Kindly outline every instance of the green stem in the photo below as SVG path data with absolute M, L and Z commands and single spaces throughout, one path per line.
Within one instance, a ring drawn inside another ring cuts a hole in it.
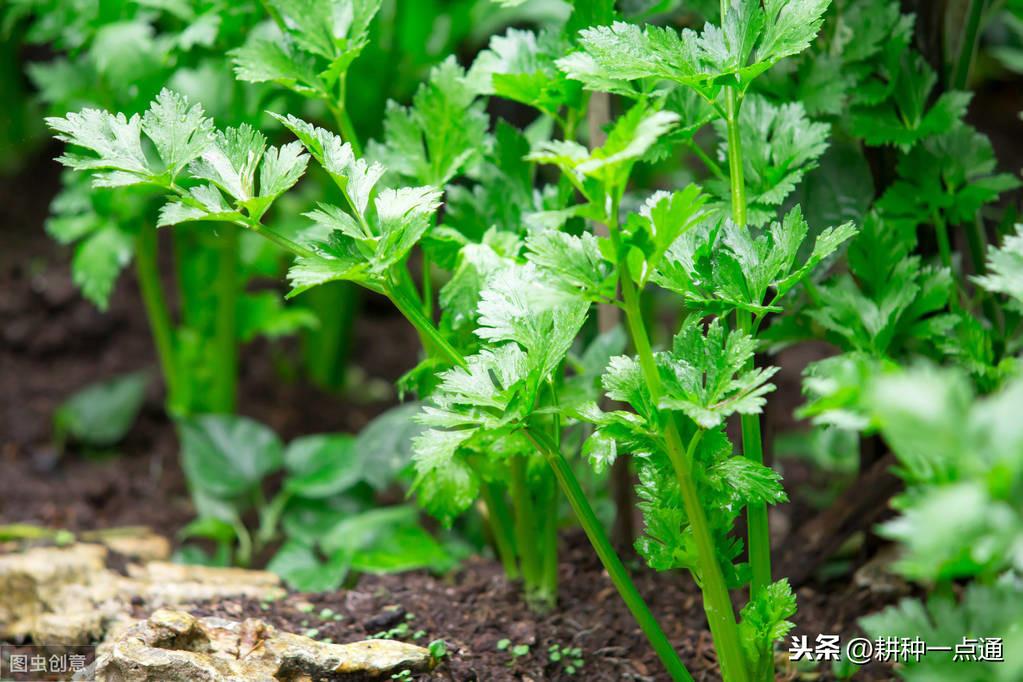
M 423 307 L 424 315 L 428 318 L 433 318 L 433 294 L 431 264 L 431 260 L 425 249 L 422 253 L 422 287 Z
M 187 404 L 180 404 L 178 371 L 179 367 L 176 357 L 173 326 L 159 276 L 157 257 L 157 232 L 155 227 L 148 223 L 143 223 L 137 238 L 135 263 L 137 276 L 148 321 L 155 343 L 158 359 L 166 388 L 168 411 L 174 414 L 184 414 L 187 410 Z
M 708 521 L 699 499 L 691 467 L 692 463 L 684 448 L 674 419 L 668 414 L 663 425 L 667 454 L 672 465 L 697 547 L 697 563 L 704 599 L 704 607 L 720 659 L 723 678 L 729 682 L 749 682 L 747 668 L 740 646 L 736 621 L 729 593 L 717 556 Z M 643 321 L 638 293 L 623 263 L 620 268 L 622 289 L 626 318 L 648 390 L 654 405 L 659 403 L 662 390 L 661 380 Z
M 986 271 L 986 251 L 987 241 L 984 229 L 983 218 L 979 211 L 975 214 L 973 222 L 966 226 L 966 235 L 974 273 L 978 275 L 983 275 Z
M 256 542 L 263 548 L 274 539 L 281 516 L 291 497 L 291 493 L 286 491 L 281 491 L 269 504 L 261 506 L 260 523 L 256 538 Z
M 674 471 L 697 547 L 697 566 L 700 579 L 705 611 L 721 664 L 723 678 L 729 682 L 749 682 L 747 667 L 740 647 L 737 624 L 728 589 L 721 569 L 705 512 L 700 503 L 692 470 L 692 462 L 684 447 L 674 419 L 670 413 L 664 418 L 664 431 L 666 451 Z M 640 297 L 624 258 L 619 264 L 620 282 L 626 319 L 648 391 L 655 408 L 659 404 L 663 389 L 660 376 L 644 322 Z M 622 252 L 618 228 L 618 201 L 615 196 L 612 201 L 609 229 L 617 253 Z
M 967 85 L 972 64 L 976 50 L 977 40 L 981 26 L 985 0 L 971 0 L 967 21 L 964 27 L 961 41 L 959 54 L 956 63 L 952 83 L 952 87 L 957 90 L 964 90 Z
M 951 249 L 947 225 L 940 213 L 936 211 L 932 215 L 941 261 L 944 267 L 954 274 L 952 260 Z
M 551 472 L 545 471 L 542 484 L 542 538 L 540 594 L 545 605 L 553 607 L 557 599 L 558 583 L 558 506 L 557 484 Z
M 215 357 L 213 366 L 215 372 L 214 393 L 211 404 L 215 412 L 230 413 L 234 411 L 236 400 L 238 338 L 237 333 L 238 261 L 238 231 L 234 225 L 226 224 L 222 226 L 223 234 L 222 238 L 218 243 L 218 266 L 215 284 L 218 310 L 215 328 Z
M 303 246 L 263 225 L 257 221 L 253 221 L 248 223 L 242 222 L 237 223 L 246 228 L 250 229 L 296 257 L 307 258 L 316 258 L 317 254 L 309 248 Z
M 737 226 L 742 227 L 746 226 L 746 202 L 739 121 L 739 114 L 740 102 L 734 88 L 730 88 L 727 93 L 726 100 L 727 147 L 731 197 L 732 219 Z
M 547 461 L 582 527 L 617 590 L 657 654 L 674 682 L 693 682 L 692 678 L 636 588 L 607 537 L 602 525 L 597 518 L 573 472 L 561 453 L 542 433 L 526 429 L 525 434 Z
M 751 586 L 751 596 L 768 587 L 772 581 L 770 532 L 766 502 L 751 503 L 747 508 L 748 552 L 752 575 Z M 763 454 L 760 419 L 758 414 L 741 414 L 740 418 L 743 450 L 744 456 L 759 464 L 763 464 Z M 745 334 L 755 334 L 751 313 L 744 311 L 737 311 L 737 327 Z M 744 369 L 752 371 L 754 362 L 752 356 Z
M 481 486 L 481 495 L 486 506 L 488 522 L 494 541 L 498 555 L 506 574 L 509 579 L 515 579 L 520 575 L 516 557 L 516 550 L 512 516 L 502 492 L 497 484 L 490 482 L 484 482 Z
M 516 520 L 515 527 L 516 537 L 521 559 L 521 570 L 528 598 L 532 599 L 536 597 L 542 569 L 538 552 L 537 523 L 529 490 L 526 467 L 527 461 L 525 456 L 515 456 L 510 459 L 509 471 L 511 496 Z
M 747 226 L 747 207 L 739 120 L 741 100 L 737 87 L 728 87 L 726 95 L 726 119 L 732 220 L 739 227 Z M 752 504 L 747 507 L 748 551 L 752 574 L 750 590 L 751 598 L 771 583 L 771 544 L 766 504 Z M 759 415 L 740 415 L 744 457 L 763 464 L 763 449 Z M 755 333 L 749 313 L 737 311 L 737 326 L 747 333 Z M 772 659 L 767 665 L 764 676 L 764 682 L 769 682 L 774 679 L 774 664 Z M 722 18 L 727 13 L 726 0 L 721 0 Z
M 338 103 L 330 108 L 344 140 L 350 144 L 353 152 L 356 157 L 362 157 L 363 153 L 362 148 L 349 115 L 346 100 L 346 86 L 347 74 L 343 74 L 339 79 L 338 88 L 339 92 L 338 99 Z
M 467 364 L 464 358 L 442 335 L 430 319 L 423 314 L 421 302 L 415 300 L 403 287 L 392 286 L 385 292 L 399 310 L 416 328 L 428 349 L 432 350 L 453 364 L 466 369 Z

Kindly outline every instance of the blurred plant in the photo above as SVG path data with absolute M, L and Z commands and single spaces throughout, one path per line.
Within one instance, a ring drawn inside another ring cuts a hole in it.
M 200 517 L 181 531 L 181 540 L 206 539 L 216 543 L 214 562 L 248 565 L 254 557 L 283 540 L 267 565 L 293 588 L 302 591 L 336 590 L 351 573 L 386 573 L 421 568 L 444 570 L 454 563 L 450 555 L 420 524 L 413 506 L 375 507 L 375 494 L 392 483 L 409 462 L 395 457 L 389 448 L 380 448 L 371 436 L 321 435 L 301 437 L 284 446 L 269 428 L 241 416 L 207 415 L 179 421 L 183 467 Z M 266 498 L 267 486 L 283 472 L 277 492 Z M 259 524 L 252 530 L 244 523 L 249 511 L 255 512 Z M 394 421 L 395 416 L 386 413 L 378 420 L 381 425 Z M 194 547 L 185 556 L 200 559 Z

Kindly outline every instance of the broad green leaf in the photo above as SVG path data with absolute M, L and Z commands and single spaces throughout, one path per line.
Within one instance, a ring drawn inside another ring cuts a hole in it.
M 54 428 L 59 442 L 69 438 L 87 446 L 100 448 L 114 446 L 128 433 L 138 416 L 143 404 L 148 380 L 144 373 L 131 373 L 91 385 L 75 393 L 58 407 L 54 414 Z
M 289 540 L 280 548 L 267 565 L 268 570 L 280 576 L 291 589 L 303 592 L 334 592 L 341 586 L 349 572 L 351 557 L 346 551 L 336 552 L 327 557 L 321 557 L 313 546 L 294 540 Z
M 303 437 L 289 443 L 284 452 L 284 466 L 287 473 L 284 484 L 285 490 L 307 498 L 319 498 L 337 495 L 352 487 L 362 479 L 360 454 L 355 447 L 355 440 L 352 436 L 323 434 Z
M 135 240 L 115 225 L 109 224 L 77 243 L 71 263 L 72 279 L 83 295 L 101 310 L 106 310 L 115 283 L 122 270 L 130 263 L 135 247 Z
M 389 486 L 395 479 L 409 464 L 412 458 L 413 440 L 423 431 L 423 427 L 415 418 L 421 410 L 421 403 L 411 402 L 391 408 L 374 419 L 362 429 L 356 437 L 353 447 L 360 461 L 360 471 L 363 479 L 377 490 L 382 490 Z
M 324 550 L 330 553 L 343 552 L 351 556 L 353 570 L 371 573 L 386 573 L 425 568 L 442 569 L 451 565 L 451 560 L 436 540 L 419 525 L 417 511 L 409 505 L 374 509 L 341 520 L 321 541 Z
M 245 417 L 228 415 L 205 415 L 179 419 L 178 428 L 182 451 L 182 465 L 191 486 L 219 498 L 234 498 L 251 491 L 268 475 L 278 470 L 283 465 L 283 448 L 279 439 L 268 427 Z

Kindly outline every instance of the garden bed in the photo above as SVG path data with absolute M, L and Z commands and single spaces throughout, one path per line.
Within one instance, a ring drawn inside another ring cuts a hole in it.
M 72 288 L 61 256 L 43 240 L 27 240 L 36 257 L 6 268 L 0 288 L 0 308 L 9 313 L 1 356 L 4 429 L 0 445 L 0 523 L 31 522 L 75 532 L 128 525 L 146 525 L 171 539 L 194 515 L 178 460 L 176 436 L 153 395 L 131 436 L 111 455 L 92 457 L 71 451 L 59 457 L 50 442 L 49 415 L 72 390 L 111 374 L 144 368 L 154 363 L 135 290 L 125 281 L 105 316 L 77 296 L 53 293 Z M 356 641 L 409 622 L 407 639 L 422 629 L 421 643 L 444 638 L 451 651 L 450 660 L 433 675 L 440 680 L 663 680 L 665 673 L 580 532 L 562 537 L 558 609 L 541 616 L 526 607 L 518 585 L 507 582 L 497 561 L 473 558 L 449 575 L 437 576 L 422 571 L 390 576 L 362 576 L 352 589 L 320 594 L 290 593 L 287 598 L 267 604 L 252 599 L 197 605 L 194 615 L 219 615 L 233 619 L 260 618 L 281 629 L 300 633 L 316 627 L 318 637 L 340 642 Z M 273 378 L 246 369 L 266 366 L 265 357 L 255 357 L 242 368 L 241 412 L 258 416 L 287 436 L 318 430 L 356 430 L 389 403 L 361 404 L 326 396 L 298 384 L 268 387 Z M 698 680 L 719 680 L 711 641 L 695 584 L 683 573 L 653 573 L 633 556 L 628 563 L 640 590 Z M 810 583 L 799 591 L 796 634 L 854 633 L 856 619 L 892 601 L 855 584 L 850 571 L 826 584 Z M 365 341 L 358 362 L 382 379 L 394 379 L 416 355 L 415 339 L 405 332 L 401 318 L 363 316 L 357 332 Z M 581 649 L 584 669 L 573 677 L 547 657 L 551 645 Z M 773 523 L 789 531 L 813 510 L 799 501 L 777 508 Z M 780 378 L 780 385 L 788 388 L 779 402 L 798 403 L 798 382 Z M 863 680 L 891 680 L 890 671 L 861 672 Z M 795 465 L 789 480 L 809 476 L 809 470 Z M 510 649 L 527 644 L 529 653 L 515 657 Z M 22 343 L 9 330 L 29 329 Z M 319 618 L 324 608 L 343 618 Z M 389 340 L 395 348 L 381 347 L 380 339 Z M 265 356 L 269 349 L 265 346 L 253 350 Z M 502 639 L 510 640 L 507 648 L 497 648 Z

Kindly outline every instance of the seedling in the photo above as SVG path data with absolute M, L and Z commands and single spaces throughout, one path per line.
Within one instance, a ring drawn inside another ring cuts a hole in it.
M 548 647 L 548 661 L 562 668 L 566 674 L 573 675 L 583 667 L 584 663 L 581 648 L 577 647 L 566 647 L 555 643 Z

